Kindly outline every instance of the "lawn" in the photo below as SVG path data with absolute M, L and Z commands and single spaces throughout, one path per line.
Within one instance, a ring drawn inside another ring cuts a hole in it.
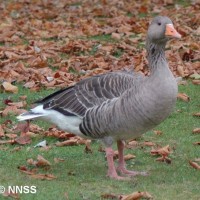
M 177 101 L 176 109 L 172 115 L 155 129 L 163 132 L 163 135 L 157 135 L 152 131 L 146 133 L 142 138 L 137 139 L 140 144 L 144 141 L 150 141 L 162 146 L 169 145 L 173 152 L 169 156 L 171 159 L 171 164 L 155 161 L 157 157 L 150 155 L 151 147 L 139 146 L 134 149 L 127 149 L 126 153 L 136 154 L 136 158 L 128 161 L 127 164 L 129 169 L 134 169 L 149 172 L 149 176 L 143 177 L 139 176 L 127 181 L 121 181 L 111 180 L 106 177 L 106 172 L 107 168 L 104 153 L 98 151 L 100 143 L 94 140 L 91 145 L 92 153 L 85 153 L 83 145 L 77 146 L 57 147 L 54 145 L 57 140 L 54 138 L 46 137 L 48 144 L 53 147 L 47 151 L 41 151 L 40 148 L 33 148 L 33 146 L 44 139 L 43 135 L 34 138 L 31 144 L 22 146 L 21 150 L 17 151 L 11 151 L 19 145 L 0 145 L 0 169 L 1 179 L 0 184 L 7 188 L 7 186 L 36 186 L 37 194 L 20 194 L 20 199 L 24 200 L 31 199 L 43 199 L 54 200 L 57 196 L 59 200 L 70 199 L 101 199 L 101 195 L 106 193 L 121 194 L 128 194 L 137 191 L 147 191 L 157 200 L 161 200 L 180 199 L 184 200 L 189 199 L 195 200 L 199 199 L 200 175 L 199 171 L 193 168 L 189 165 L 188 161 L 199 157 L 200 150 L 198 145 L 193 145 L 193 143 L 199 141 L 199 135 L 192 134 L 193 129 L 199 127 L 199 118 L 193 116 L 193 113 L 199 112 L 200 107 L 199 100 L 200 93 L 199 86 L 193 84 L 188 81 L 187 85 L 179 86 L 179 92 L 184 92 L 191 97 L 190 102 Z M 41 173 L 52 174 L 58 178 L 50 181 L 34 179 L 19 171 L 18 166 L 27 165 L 26 160 L 30 158 L 36 159 L 38 153 L 52 163 L 50 169 L 40 169 Z M 42 96 L 52 92 L 52 90 L 44 90 L 40 92 L 33 93 L 19 86 L 20 89 L 18 95 L 6 94 L 1 95 L 1 101 L 9 96 L 16 101 L 20 95 L 27 95 L 29 104 Z M 50 125 L 35 121 L 34 123 L 46 128 Z M 64 162 L 54 163 L 54 158 L 59 158 L 64 159 Z M 17 123 L 14 116 L 9 116 L 8 119 L 12 119 L 13 123 Z M 1 122 L 5 121 L 5 118 L 1 118 Z M 6 199 L 6 197 L 1 197 L 1 199 Z M 6 150 L 2 150 L 5 146 Z
M 139 191 L 147 191 L 156 200 L 200 200 L 200 171 L 192 167 L 189 162 L 200 158 L 199 134 L 191 133 L 196 128 L 200 128 L 200 118 L 192 114 L 200 112 L 200 86 L 193 84 L 191 78 L 191 74 L 200 74 L 199 37 L 200 30 L 199 5 L 197 1 L 176 0 L 172 1 L 122 1 L 103 0 L 96 1 L 86 0 L 82 1 L 72 0 L 47 1 L 35 0 L 34 2 L 25 0 L 16 1 L 12 0 L 2 0 L 0 8 L 0 111 L 4 110 L 9 100 L 16 102 L 21 101 L 20 96 L 27 95 L 25 110 L 31 108 L 33 102 L 61 88 L 71 85 L 83 78 L 103 73 L 124 69 L 133 69 L 141 71 L 147 75 L 147 63 L 144 51 L 147 28 L 150 21 L 155 15 L 165 15 L 171 17 L 175 27 L 182 36 L 182 40 L 174 40 L 169 43 L 166 49 L 166 53 L 170 68 L 176 77 L 180 76 L 186 79 L 187 85 L 179 85 L 179 93 L 186 93 L 190 98 L 189 103 L 178 99 L 174 112 L 160 125 L 137 139 L 137 147 L 130 149 L 126 148 L 125 154 L 134 154 L 135 158 L 127 161 L 127 168 L 140 171 L 147 171 L 149 176 L 138 176 L 125 181 L 112 180 L 106 177 L 107 165 L 104 153 L 99 151 L 101 143 L 97 141 L 91 141 L 92 153 L 85 153 L 85 145 L 57 147 L 55 143 L 62 140 L 55 137 L 48 137 L 44 135 L 44 131 L 38 132 L 29 144 L 1 144 L 9 138 L 0 134 L 0 194 L 3 186 L 6 190 L 10 186 L 36 186 L 36 193 L 25 193 L 19 194 L 20 200 L 56 200 L 90 200 L 103 199 L 104 194 L 126 195 Z M 153 147 L 144 145 L 145 140 L 162 147 L 169 145 L 171 163 L 155 161 L 159 157 L 149 154 Z M 51 174 L 57 178 L 50 180 L 36 179 L 18 170 L 24 166 L 31 170 L 36 168 L 40 174 Z M 51 163 L 50 167 L 34 167 L 27 163 L 27 159 L 36 160 L 39 154 Z M 6 122 L 13 122 L 7 126 L 11 128 L 18 124 L 15 114 L 10 113 L 6 116 L 0 116 L 0 125 Z M 11 83 L 19 89 L 18 93 L 7 93 L 2 84 L 6 82 Z M 34 146 L 45 139 L 50 148 L 46 150 Z M 32 122 L 47 131 L 51 125 L 41 121 Z M 162 131 L 161 135 L 155 134 L 155 130 Z M 10 198 L 0 195 L 2 200 Z M 58 157 L 61 162 L 54 162 Z

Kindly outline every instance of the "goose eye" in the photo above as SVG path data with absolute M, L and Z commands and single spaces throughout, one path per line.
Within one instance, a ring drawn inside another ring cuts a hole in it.
M 158 22 L 159 27 L 161 24 L 161 22 Z

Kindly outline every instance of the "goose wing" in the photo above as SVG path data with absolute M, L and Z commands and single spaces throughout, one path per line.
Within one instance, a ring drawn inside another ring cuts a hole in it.
M 83 117 L 88 109 L 96 106 L 100 106 L 102 103 L 120 96 L 128 89 L 132 87 L 138 78 L 141 78 L 141 76 L 138 77 L 138 73 L 136 74 L 129 72 L 112 72 L 105 74 L 99 75 L 84 79 L 73 86 L 60 90 L 50 95 L 43 99 L 36 102 L 37 103 L 43 104 L 43 109 L 52 109 L 58 111 L 63 114 L 69 116 L 76 116 Z

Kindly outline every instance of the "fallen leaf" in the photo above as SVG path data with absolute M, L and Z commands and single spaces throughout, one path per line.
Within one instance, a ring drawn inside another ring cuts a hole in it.
M 128 155 L 124 155 L 124 160 L 126 161 L 132 159 L 133 159 L 137 156 L 130 154 L 126 154 Z M 118 151 L 114 151 L 114 156 L 113 157 L 114 159 L 118 159 L 119 157 L 119 152 Z
M 192 83 L 196 85 L 200 85 L 200 80 L 192 80 Z
M 132 159 L 133 159 L 137 156 L 130 154 L 128 154 L 124 156 L 124 160 L 126 161 Z
M 119 195 L 107 193 L 104 194 L 103 195 L 102 193 L 101 198 L 106 199 L 119 199 Z
M 71 140 L 66 140 L 62 142 L 56 142 L 56 144 L 55 145 L 59 147 L 64 146 L 70 146 L 77 145 L 77 143 L 78 139 L 69 139 Z
M 169 145 L 165 145 L 167 146 L 161 147 L 162 148 L 153 149 L 150 151 L 151 155 L 161 155 L 161 157 L 156 159 L 156 161 L 160 161 L 164 162 L 164 161 L 169 164 L 171 163 L 171 159 L 169 158 L 168 157 L 168 156 L 171 152 Z
M 55 163 L 64 162 L 65 160 L 61 158 L 54 158 L 54 161 Z
M 189 164 L 194 168 L 198 170 L 200 170 L 200 165 L 197 163 L 193 161 L 189 161 Z
M 190 75 L 190 78 L 196 79 L 196 80 L 200 79 L 200 74 L 195 73 L 195 74 Z
M 91 144 L 91 140 L 90 140 L 86 141 L 86 142 L 85 146 L 86 144 L 85 149 L 85 151 L 84 149 L 85 153 L 92 153 L 92 150 L 90 144 Z
M 31 165 L 38 167 L 42 167 L 51 166 L 51 163 L 43 157 L 40 155 L 37 156 L 37 161 L 33 160 L 32 158 L 27 160 L 27 162 L 30 166 Z
M 121 38 L 121 35 L 118 33 L 113 32 L 111 35 L 112 38 L 118 40 L 122 39 Z
M 51 166 L 51 163 L 43 157 L 40 155 L 38 155 L 37 160 L 36 166 L 39 167 L 40 167 L 43 166 L 41 167 L 46 166 Z
M 156 146 L 156 144 L 152 142 L 148 141 L 146 141 L 142 143 L 142 146 L 148 146 L 149 147 Z
M 25 132 L 29 131 L 29 123 L 27 122 L 22 122 L 20 123 L 19 123 L 15 126 L 13 130 L 16 132 L 20 132 L 27 133 Z
M 47 180 L 52 180 L 58 178 L 52 174 L 30 174 L 29 176 L 36 179 Z
M 8 134 L 9 133 L 5 134 L 5 136 L 11 139 L 13 139 L 17 137 L 19 135 L 10 133 Z
M 127 145 L 126 143 L 126 147 L 130 149 L 133 149 L 138 147 L 138 142 L 135 140 L 131 141 L 129 141 Z
M 131 194 L 127 195 L 121 195 L 120 200 L 138 200 L 142 198 L 145 199 L 153 199 L 153 197 L 147 192 L 141 192 L 137 191 L 139 192 L 135 192 Z
M 196 145 L 200 145 L 200 142 L 195 142 L 192 144 Z
M 187 94 L 183 93 L 178 93 L 177 98 L 182 100 L 186 102 L 189 102 L 190 100 L 190 98 Z
M 156 130 L 152 131 L 157 135 L 162 135 L 164 133 L 162 131 L 158 130 Z
M 195 162 L 200 162 L 200 158 L 195 158 L 197 159 L 194 159 Z
M 7 104 L 11 106 L 16 106 L 18 108 L 22 108 L 26 106 L 28 104 L 24 101 L 20 101 L 22 102 L 11 102 Z
M 2 125 L 0 125 L 0 137 L 4 137 L 5 135 Z
M 10 151 L 13 152 L 20 151 L 22 148 L 23 147 L 19 146 L 14 148 Z
M 182 76 L 180 77 L 185 77 L 185 75 L 184 70 L 182 65 L 178 65 L 177 70 L 178 75 Z
M 36 168 L 31 170 L 29 170 L 26 166 L 22 165 L 23 166 L 19 166 L 18 169 L 22 172 L 26 174 L 31 175 L 35 174 L 37 171 L 37 169 Z
M 11 83 L 4 81 L 2 84 L 3 89 L 7 92 L 16 93 L 18 93 L 18 87 L 11 84 Z
M 18 193 L 15 193 L 7 191 L 3 193 L 3 196 L 6 197 L 11 197 L 15 199 L 20 199 L 20 197 Z
M 2 112 L 2 116 L 4 117 L 9 115 L 10 114 L 18 115 L 23 113 L 24 112 L 26 111 L 22 109 L 19 109 L 15 106 L 6 106 L 6 107 Z
M 193 116 L 200 117 L 200 112 L 196 113 L 194 113 Z
M 194 128 L 192 132 L 195 134 L 199 134 L 200 132 L 200 128 L 195 128 L 195 130 Z
M 30 144 L 32 141 L 30 137 L 31 136 L 25 135 L 24 136 L 20 136 L 15 139 L 15 142 L 21 145 Z
M 27 98 L 27 96 L 25 95 L 18 97 L 23 101 L 25 101 Z
M 13 139 L 9 140 L 0 140 L 0 145 L 3 144 L 14 144 L 15 142 L 15 140 Z

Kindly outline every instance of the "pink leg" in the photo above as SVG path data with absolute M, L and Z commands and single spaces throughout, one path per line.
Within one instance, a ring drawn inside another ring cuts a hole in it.
M 140 175 L 144 175 L 144 176 L 148 174 L 146 172 L 130 171 L 126 169 L 126 166 L 124 158 L 123 149 L 124 151 L 124 146 L 125 146 L 123 141 L 119 140 L 120 141 L 117 141 L 118 150 L 119 154 L 119 164 L 117 170 L 122 174 L 130 175 L 131 176 Z
M 113 157 L 114 153 L 112 148 L 111 147 L 107 147 L 106 149 L 105 147 L 106 153 L 106 154 L 108 165 L 108 169 L 107 176 L 113 179 L 122 180 L 126 179 L 127 178 L 123 177 L 118 176 L 117 171 L 116 173 L 116 169 L 114 163 Z

